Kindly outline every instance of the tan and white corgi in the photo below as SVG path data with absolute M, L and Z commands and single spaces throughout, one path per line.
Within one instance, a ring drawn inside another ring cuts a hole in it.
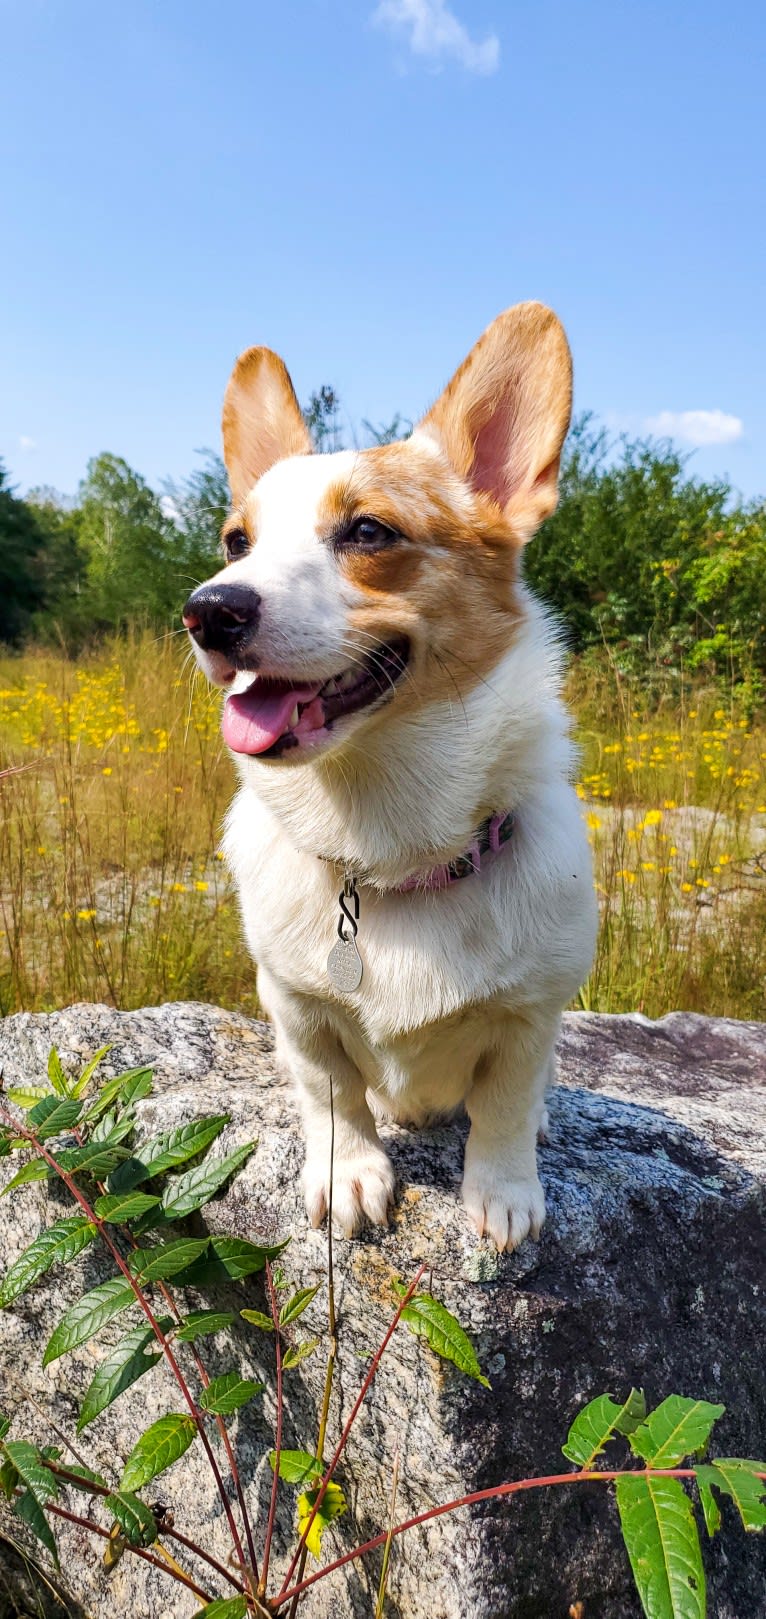
M 590 968 L 597 922 L 588 844 L 571 778 L 572 751 L 560 695 L 560 655 L 555 629 L 520 579 L 521 548 L 556 504 L 559 460 L 571 413 L 571 361 L 563 329 L 550 309 L 529 302 L 509 309 L 491 324 L 409 440 L 363 450 L 315 455 L 283 361 L 266 348 L 251 348 L 238 359 L 225 395 L 222 436 L 234 507 L 223 533 L 226 566 L 189 598 L 183 617 L 205 675 L 227 692 L 222 727 L 241 779 L 224 835 L 263 1004 L 276 1027 L 278 1053 L 297 1084 L 305 1121 L 304 1191 L 312 1224 L 325 1216 L 330 1176 L 331 1084 L 334 1109 L 333 1210 L 341 1229 L 352 1235 L 365 1218 L 384 1223 L 394 1191 L 393 1167 L 376 1133 L 375 1113 L 416 1123 L 464 1104 L 470 1120 L 461 1195 L 477 1228 L 504 1250 L 539 1232 L 545 1211 L 535 1154 L 561 1012 Z

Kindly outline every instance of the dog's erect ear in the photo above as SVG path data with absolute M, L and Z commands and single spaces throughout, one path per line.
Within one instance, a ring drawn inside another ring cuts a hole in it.
M 571 358 L 563 328 L 553 312 L 538 302 L 526 302 L 508 309 L 489 326 L 417 429 L 438 441 L 457 472 L 477 491 L 488 495 L 502 508 L 519 539 L 526 541 L 556 506 L 560 454 L 571 416 L 572 378 Z
M 236 362 L 224 396 L 222 423 L 224 454 L 234 504 L 240 503 L 261 475 L 276 461 L 290 455 L 311 453 L 312 445 L 289 374 L 282 360 L 266 347 L 253 347 L 244 352 Z

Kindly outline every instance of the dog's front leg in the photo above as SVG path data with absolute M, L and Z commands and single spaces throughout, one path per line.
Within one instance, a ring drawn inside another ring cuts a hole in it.
M 276 1026 L 277 1054 L 296 1082 L 304 1120 L 306 1155 L 302 1178 L 307 1211 L 311 1224 L 318 1227 L 328 1210 L 332 1153 L 332 1217 L 346 1236 L 352 1236 L 365 1219 L 385 1225 L 395 1186 L 394 1169 L 379 1140 L 367 1101 L 365 1081 L 345 1052 L 334 1030 L 317 1012 L 317 1005 L 275 984 L 259 970 L 259 993 Z
M 484 1053 L 476 1068 L 473 1084 L 465 1103 L 472 1125 L 466 1147 L 462 1195 L 468 1211 L 480 1234 L 490 1236 L 500 1250 L 516 1248 L 528 1235 L 537 1236 L 545 1217 L 544 1193 L 537 1173 L 536 1146 L 538 1131 L 545 1122 L 544 1093 L 551 1076 L 553 1051 L 561 1016 L 526 1017 L 510 1016 L 500 1029 L 496 1043 Z

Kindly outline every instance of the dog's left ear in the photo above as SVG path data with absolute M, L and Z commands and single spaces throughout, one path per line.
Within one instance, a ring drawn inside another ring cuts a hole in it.
M 417 429 L 439 442 L 456 471 L 477 491 L 488 495 L 501 507 L 518 538 L 526 542 L 555 507 L 560 456 L 571 415 L 572 369 L 570 352 L 563 328 L 554 312 L 537 302 L 524 302 L 505 311 L 486 330 Z
M 288 372 L 281 358 L 266 347 L 252 347 L 239 356 L 231 375 L 224 398 L 222 425 L 225 462 L 235 505 L 241 503 L 256 481 L 278 460 L 290 455 L 311 453 L 313 446 Z

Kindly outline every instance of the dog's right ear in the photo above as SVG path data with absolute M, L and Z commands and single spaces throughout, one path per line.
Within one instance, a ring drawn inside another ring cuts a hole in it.
M 266 347 L 254 347 L 245 351 L 236 362 L 224 396 L 222 423 L 224 456 L 234 504 L 240 504 L 255 482 L 277 461 L 290 455 L 311 453 L 313 446 L 288 372 L 282 360 Z

